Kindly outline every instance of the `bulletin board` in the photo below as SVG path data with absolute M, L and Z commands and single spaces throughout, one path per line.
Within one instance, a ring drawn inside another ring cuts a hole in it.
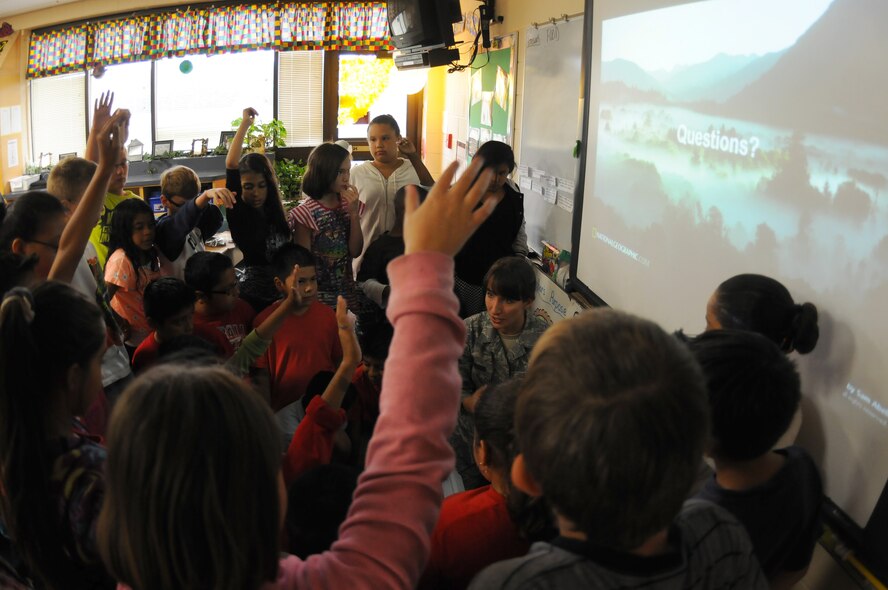
M 480 145 L 492 139 L 512 145 L 514 125 L 515 97 L 515 80 L 517 49 L 517 32 L 493 39 L 490 50 L 477 56 L 471 70 L 469 87 L 470 97 L 467 149 L 467 164 L 471 160 Z

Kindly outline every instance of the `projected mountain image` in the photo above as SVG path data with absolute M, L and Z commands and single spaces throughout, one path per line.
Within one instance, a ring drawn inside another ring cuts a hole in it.
M 882 40 L 872 21 L 888 22 L 888 3 L 868 0 L 834 0 L 791 35 L 790 44 L 765 51 L 752 36 L 745 51 L 743 41 L 732 40 L 729 27 L 724 32 L 725 49 L 718 46 L 718 36 L 699 52 L 700 61 L 663 64 L 662 47 L 649 42 L 649 55 L 634 42 L 625 57 L 607 44 L 619 34 L 627 47 L 626 32 L 639 14 L 603 22 L 598 138 L 594 194 L 630 227 L 641 229 L 662 223 L 669 207 L 682 208 L 700 224 L 716 219 L 723 227 L 720 237 L 739 254 L 771 235 L 777 264 L 783 252 L 796 252 L 808 232 L 834 236 L 829 252 L 812 250 L 804 259 L 815 287 L 825 288 L 828 278 L 821 276 L 822 263 L 841 251 L 845 262 L 868 266 L 866 282 L 870 288 L 888 279 L 888 266 L 870 264 L 886 246 L 885 224 L 876 221 L 888 213 L 884 196 L 888 186 L 888 103 L 872 89 L 888 86 L 888 54 L 866 52 Z M 693 16 L 694 5 L 656 11 L 660 28 L 673 30 Z M 638 36 L 647 34 L 647 27 L 637 27 Z
M 821 314 L 821 340 L 814 352 L 799 361 L 806 401 L 803 437 L 825 473 L 826 491 L 857 524 L 865 525 L 885 485 L 888 469 L 883 465 L 871 472 L 872 458 L 888 454 L 888 388 L 884 380 L 884 360 L 888 352 L 888 315 L 884 310 L 888 287 L 888 7 L 886 0 L 702 0 L 629 14 L 620 0 L 603 0 L 593 24 L 600 46 L 592 52 L 588 131 L 576 278 L 608 303 L 692 334 L 704 329 L 704 306 L 713 289 L 728 276 L 748 272 L 778 277 L 798 300 L 815 302 Z

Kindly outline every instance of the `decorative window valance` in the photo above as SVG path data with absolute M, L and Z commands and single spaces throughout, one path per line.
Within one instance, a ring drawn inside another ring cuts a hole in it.
M 390 50 L 385 2 L 281 2 L 277 3 L 191 7 L 187 9 L 135 16 L 33 33 L 30 38 L 28 77 L 35 78 L 82 70 L 96 66 L 194 54 L 234 52 L 262 49 L 292 50 L 319 49 L 362 51 Z

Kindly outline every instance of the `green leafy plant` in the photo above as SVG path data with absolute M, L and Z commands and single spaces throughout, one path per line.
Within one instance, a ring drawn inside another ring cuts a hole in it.
M 275 160 L 275 171 L 278 178 L 281 193 L 281 197 L 285 210 L 289 210 L 298 205 L 301 198 L 301 186 L 306 166 L 304 162 L 281 158 Z
M 287 136 L 287 131 L 282 121 L 277 119 L 273 119 L 267 123 L 251 124 L 247 131 L 244 140 L 244 147 L 250 147 L 256 145 L 256 140 L 262 138 L 266 150 L 272 150 L 276 147 L 283 147 L 286 145 L 285 140 Z M 240 117 L 231 122 L 232 128 L 237 129 L 240 125 L 242 118 Z

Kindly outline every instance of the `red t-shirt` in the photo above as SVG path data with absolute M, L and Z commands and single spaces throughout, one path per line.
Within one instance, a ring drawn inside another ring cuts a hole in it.
M 133 373 L 138 374 L 155 364 L 158 358 L 160 344 L 156 340 L 156 332 L 151 332 L 142 342 L 135 351 L 131 362 Z M 193 334 L 212 344 L 221 358 L 226 359 L 233 354 L 230 343 L 218 330 L 195 324 L 193 328 Z
M 252 306 L 238 297 L 233 308 L 225 313 L 217 314 L 201 314 L 195 313 L 194 318 L 195 325 L 207 326 L 218 330 L 226 337 L 230 344 L 233 352 L 237 351 L 246 335 L 251 331 L 254 319 L 256 314 Z
M 296 477 L 317 466 L 329 464 L 332 456 L 334 435 L 346 421 L 345 411 L 341 408 L 335 409 L 329 406 L 321 396 L 315 396 L 311 401 L 306 409 L 306 415 L 300 422 L 289 445 L 282 464 L 282 468 L 285 482 L 288 486 Z
M 379 400 L 381 391 L 370 379 L 367 374 L 366 366 L 362 362 L 356 369 L 352 380 L 352 384 L 356 389 L 358 396 L 359 404 L 354 404 L 353 408 L 357 407 L 360 413 L 355 416 L 351 411 L 349 414 L 349 420 L 360 419 L 363 425 L 368 427 L 372 427 L 379 415 Z
M 257 368 L 267 369 L 270 375 L 271 405 L 273 411 L 277 411 L 302 397 L 309 382 L 320 371 L 335 371 L 343 357 L 339 339 L 335 313 L 330 307 L 315 301 L 303 315 L 289 315 L 273 338 L 265 354 L 257 359 L 255 364 Z M 279 300 L 264 310 L 254 319 L 253 326 L 258 326 L 281 304 Z
M 419 589 L 466 588 L 473 577 L 484 568 L 496 562 L 525 555 L 529 549 L 529 543 L 520 537 L 519 532 L 508 513 L 505 497 L 488 485 L 477 489 L 455 494 L 444 499 L 438 521 L 432 535 L 429 561 L 418 586 Z

